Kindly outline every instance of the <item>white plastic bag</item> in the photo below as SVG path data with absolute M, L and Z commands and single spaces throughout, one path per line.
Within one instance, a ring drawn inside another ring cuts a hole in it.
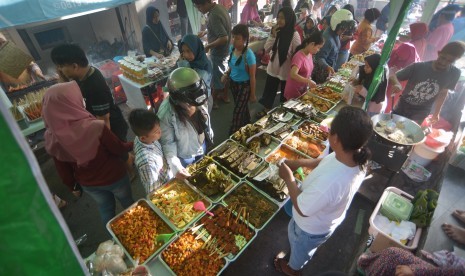
M 108 240 L 100 244 L 96 252 L 96 256 L 95 256 L 93 261 L 94 267 L 96 272 L 101 272 L 106 275 L 116 275 L 123 272 L 127 270 L 127 266 L 123 259 L 124 255 L 123 249 L 112 241 Z

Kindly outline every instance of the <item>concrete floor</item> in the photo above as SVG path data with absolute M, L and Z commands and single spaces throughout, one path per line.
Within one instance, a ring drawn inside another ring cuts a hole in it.
M 375 174 L 365 181 L 353 202 L 343 223 L 326 243 L 318 249 L 312 260 L 304 269 L 304 275 L 313 275 L 327 271 L 342 271 L 351 275 L 355 273 L 354 260 L 365 250 L 368 237 L 367 230 L 369 225 L 368 220 L 380 196 L 386 185 L 388 178 Z M 35 152 L 45 178 L 51 191 L 68 201 L 68 206 L 61 211 L 74 238 L 76 239 L 86 234 L 88 239 L 79 246 L 80 254 L 85 258 L 94 252 L 99 244 L 110 237 L 100 219 L 96 205 L 85 192 L 82 198 L 76 199 L 61 182 L 55 170 L 53 162 L 40 146 Z M 289 251 L 289 244 L 287 238 L 287 225 L 290 218 L 281 210 L 273 219 L 267 227 L 260 232 L 257 237 L 241 256 L 226 269 L 223 275 L 278 275 L 273 266 L 272 260 L 279 251 Z M 233 103 L 226 104 L 222 103 L 219 110 L 214 110 L 211 115 L 212 123 L 215 134 L 215 143 L 218 144 L 227 139 L 232 113 Z M 449 197 L 454 197 L 459 204 L 464 205 L 462 199 L 465 194 L 465 187 L 463 183 L 463 174 L 453 169 L 448 169 L 447 174 L 451 173 L 451 180 L 444 182 L 453 184 L 441 194 L 441 201 L 452 202 Z M 266 73 L 262 70 L 257 71 L 257 99 L 262 94 Z M 442 216 L 447 217 L 453 207 L 440 204 L 435 215 L 436 221 L 441 221 Z M 134 200 L 143 197 L 144 191 L 137 177 L 132 184 Z M 260 104 L 254 103 L 250 105 L 252 116 L 261 109 Z M 401 174 L 395 186 L 402 187 L 406 176 Z M 127 113 L 129 108 L 124 104 L 119 106 Z M 409 186 L 414 190 L 422 189 L 423 186 Z M 434 241 L 439 243 L 435 248 L 440 248 L 443 244 L 439 241 Z M 128 139 L 133 139 L 134 135 L 130 132 Z M 458 193 L 456 189 L 461 190 L 462 194 Z M 445 243 L 448 239 L 443 239 Z M 123 210 L 119 207 L 119 211 Z

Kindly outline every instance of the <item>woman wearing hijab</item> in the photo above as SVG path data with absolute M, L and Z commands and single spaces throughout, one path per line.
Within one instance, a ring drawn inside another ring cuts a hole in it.
M 407 42 L 408 43 L 403 43 L 396 48 L 396 49 L 392 51 L 390 59 L 388 63 L 388 66 L 391 73 L 395 73 L 400 70 L 415 62 L 419 62 L 420 58 L 418 55 L 414 45 Z M 389 113 L 392 109 L 394 104 L 391 95 L 391 90 L 392 86 L 388 83 L 387 90 L 387 105 L 385 109 L 385 113 Z M 399 98 L 402 93 L 396 93 L 394 98 L 394 102 L 397 102 Z M 405 86 L 406 82 L 401 82 L 402 86 Z
M 410 43 L 414 46 L 419 57 L 421 62 L 423 59 L 427 44 L 426 37 L 428 33 L 428 26 L 425 24 L 427 23 L 419 22 L 418 23 L 414 23 L 410 25 L 410 34 L 411 38 Z
M 316 20 L 310 15 L 309 17 L 308 15 L 303 25 L 303 27 L 298 24 L 296 25 L 295 29 L 299 34 L 301 41 L 310 36 L 313 32 L 318 31 L 317 24 Z
M 162 58 L 164 56 L 168 56 L 171 52 L 173 48 L 173 44 L 169 36 L 160 21 L 159 15 L 159 11 L 156 7 L 149 6 L 146 10 L 146 25 L 142 31 L 142 36 L 143 48 L 144 52 L 147 57 L 154 56 L 158 58 Z
M 49 88 L 44 95 L 42 115 L 46 126 L 46 131 L 44 135 L 46 151 L 53 157 L 57 171 L 63 181 L 77 198 L 82 196 L 82 190 L 90 195 L 96 201 L 104 225 L 115 216 L 115 196 L 125 209 L 135 202 L 132 197 L 130 183 L 124 159 L 128 157 L 128 152 L 132 150 L 133 142 L 125 143 L 118 139 L 105 125 L 104 121 L 97 119 L 86 110 L 81 92 L 76 82 L 72 81 L 55 85 Z
M 183 37 L 178 43 L 179 51 L 183 60 L 186 62 L 178 62 L 178 67 L 189 67 L 195 70 L 200 77 L 208 84 L 211 82 L 212 72 L 212 68 L 211 61 L 207 57 L 203 44 L 199 37 L 196 35 L 190 34 Z M 208 109 L 210 114 L 213 107 L 213 97 L 211 97 L 211 90 L 209 87 L 208 92 Z
M 279 84 L 281 88 L 281 102 L 285 102 L 284 94 L 286 82 L 290 68 L 292 55 L 297 47 L 301 44 L 300 36 L 294 29 L 296 18 L 294 11 L 288 7 L 284 7 L 278 12 L 277 25 L 273 26 L 270 36 L 265 43 L 264 47 L 266 52 L 271 52 L 271 58 L 267 68 L 267 76 L 262 98 L 258 101 L 265 107 L 262 111 L 257 113 L 258 118 L 266 115 L 266 112 L 272 108 L 277 92 Z
M 259 0 L 248 0 L 243 9 L 241 15 L 241 19 L 240 24 L 258 26 L 263 26 L 263 24 L 258 13 L 258 9 L 257 2 Z
M 376 68 L 379 66 L 381 55 L 377 54 L 373 54 L 365 58 L 365 65 L 359 66 L 359 76 L 355 84 L 355 92 L 365 98 L 367 94 L 373 79 Z M 387 82 L 387 75 L 385 70 L 381 82 L 376 91 L 370 100 L 367 111 L 368 115 L 372 116 L 381 112 L 383 103 L 385 99 L 386 94 Z

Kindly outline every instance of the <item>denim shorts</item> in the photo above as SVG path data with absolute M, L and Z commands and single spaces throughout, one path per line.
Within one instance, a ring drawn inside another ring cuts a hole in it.
M 311 259 L 317 248 L 327 240 L 331 235 L 331 233 L 324 234 L 318 235 L 313 235 L 304 231 L 298 227 L 293 218 L 289 221 L 288 230 L 288 236 L 290 244 L 291 252 L 289 261 L 289 265 L 293 270 L 298 270 L 302 269 L 305 264 Z
M 210 57 L 212 64 L 212 76 L 211 85 L 212 89 L 223 89 L 225 85 L 221 82 L 221 78 L 226 71 L 227 57 L 216 56 L 214 55 L 210 55 Z

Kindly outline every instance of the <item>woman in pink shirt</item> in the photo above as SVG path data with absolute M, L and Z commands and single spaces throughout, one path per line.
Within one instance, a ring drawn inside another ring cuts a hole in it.
M 288 76 L 285 88 L 284 97 L 288 100 L 301 96 L 308 87 L 312 88 L 316 87 L 316 83 L 310 79 L 311 74 L 313 70 L 313 55 L 317 53 L 324 44 L 324 39 L 321 31 L 314 31 L 308 38 L 304 39 L 301 45 L 297 47 L 291 62 L 291 70 Z
M 425 55 L 421 60 L 426 61 L 436 60 L 438 56 L 438 52 L 447 44 L 454 33 L 454 28 L 452 22 L 455 17 L 455 12 L 444 12 L 440 14 L 438 21 L 438 27 L 434 31 L 430 32 L 427 38 L 427 43 Z
M 414 46 L 418 55 L 420 59 L 420 61 L 422 60 L 426 50 L 426 47 L 427 43 L 426 38 L 428 34 L 428 25 L 425 23 L 421 22 L 417 22 L 410 25 L 410 35 L 411 39 L 410 43 Z
M 248 0 L 242 11 L 240 24 L 258 26 L 263 26 L 263 24 L 259 15 L 258 12 L 257 0 Z

